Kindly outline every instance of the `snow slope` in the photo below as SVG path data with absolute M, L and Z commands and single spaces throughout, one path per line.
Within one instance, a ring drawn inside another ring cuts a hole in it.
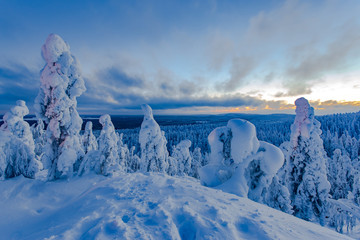
M 203 186 L 195 179 L 183 177 L 173 177 L 157 173 L 135 173 L 122 175 L 115 177 L 107 177 L 96 175 L 89 175 L 78 178 L 48 182 L 27 179 L 20 177 L 0 182 L 0 227 L 1 239 L 328 239 L 350 239 L 345 236 L 328 229 L 302 220 L 244 198 Z

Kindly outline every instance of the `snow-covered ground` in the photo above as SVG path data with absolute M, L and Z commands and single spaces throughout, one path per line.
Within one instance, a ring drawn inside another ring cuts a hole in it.
M 0 182 L 0 227 L 1 239 L 179 239 L 332 239 L 349 239 L 348 237 L 331 230 L 270 208 L 264 205 L 215 189 L 205 187 L 200 185 L 198 180 L 187 177 L 173 177 L 157 173 L 135 173 L 121 175 L 117 177 L 107 177 L 96 175 L 91 175 L 50 182 L 44 182 L 19 177 Z

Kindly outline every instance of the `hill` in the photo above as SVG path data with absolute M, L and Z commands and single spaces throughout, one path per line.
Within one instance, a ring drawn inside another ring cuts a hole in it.
M 202 186 L 196 179 L 185 177 L 171 177 L 166 175 L 150 173 L 133 173 L 110 178 L 96 175 L 91 175 L 52 182 L 44 182 L 17 177 L 0 183 L 0 211 L 3 216 L 0 220 L 0 232 L 3 239 L 328 239 L 350 239 L 350 238 L 323 227 L 297 218 L 244 198 Z

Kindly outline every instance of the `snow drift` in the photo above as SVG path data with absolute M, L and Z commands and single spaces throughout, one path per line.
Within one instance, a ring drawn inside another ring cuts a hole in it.
M 164 174 L 154 173 L 135 173 L 112 177 L 106 177 L 99 175 L 88 175 L 67 180 L 59 180 L 52 182 L 43 182 L 36 180 L 27 179 L 21 176 L 0 183 L 0 191 L 3 195 L 0 199 L 0 211 L 4 217 L 0 218 L 0 230 L 2 239 L 153 239 L 321 239 L 334 240 L 350 238 L 323 227 L 300 219 L 246 199 L 214 189 L 201 186 L 197 180 L 189 177 L 172 177 Z

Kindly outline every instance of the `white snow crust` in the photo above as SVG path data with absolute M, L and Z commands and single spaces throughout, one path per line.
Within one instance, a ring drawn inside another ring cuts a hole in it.
M 132 173 L 109 178 L 99 175 L 88 175 L 67 180 L 59 180 L 51 182 L 45 182 L 18 177 L 0 182 L 0 211 L 4 217 L 0 218 L 0 230 L 2 239 L 162 239 L 291 239 L 308 239 L 345 240 L 350 238 L 331 230 L 284 213 L 241 197 L 218 190 L 201 186 L 199 182 L 193 178 L 175 177 L 157 173 Z

